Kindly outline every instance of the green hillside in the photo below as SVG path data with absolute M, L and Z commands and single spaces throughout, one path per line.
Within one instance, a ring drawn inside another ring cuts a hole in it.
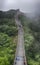
M 19 19 L 20 19 L 24 29 L 24 38 L 25 42 L 24 46 L 25 44 L 26 57 L 28 64 L 29 65 L 40 65 L 40 20 L 36 21 L 31 20 L 28 18 L 27 18 L 23 15 L 19 15 Z
M 17 31 L 18 33 L 17 27 L 15 23 L 14 16 L 15 13 L 13 12 L 16 12 L 11 10 L 7 12 L 0 11 L 0 65 L 13 65 L 15 57 L 16 48 L 17 36 Z
M 4 12 L 5 11 L 0 11 L 0 65 L 13 65 L 14 62 L 16 49 L 17 37 L 18 30 L 16 25 L 15 22 L 15 15 L 17 11 L 18 10 L 11 10 Z M 30 19 L 23 15 L 25 14 L 21 13 L 21 15 L 19 15 L 18 19 L 19 17 L 19 21 L 20 19 L 23 26 L 24 32 L 24 43 L 26 55 L 27 63 L 29 65 L 40 65 L 40 20 L 36 21 Z

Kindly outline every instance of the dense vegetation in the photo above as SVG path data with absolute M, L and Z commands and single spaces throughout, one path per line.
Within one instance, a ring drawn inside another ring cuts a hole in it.
M 10 38 L 7 34 L 1 33 L 0 34 L 0 65 L 13 65 L 15 53 L 16 45 L 13 41 L 12 38 Z
M 16 15 L 16 10 L 11 10 L 7 11 L 6 12 L 4 11 L 0 11 L 0 18 L 14 18 L 15 13 Z
M 14 14 L 12 19 L 11 16 L 12 18 L 11 14 L 12 16 L 11 12 L 10 14 L 6 12 L 5 13 L 1 11 L 0 12 L 0 65 L 13 65 L 15 55 L 16 47 L 16 43 L 15 39 L 16 41 L 17 31 L 18 31 L 17 28 L 16 23 L 15 25 Z
M 15 39 L 16 41 L 17 31 L 18 33 L 17 27 L 15 23 L 14 16 L 15 18 L 16 10 L 10 10 L 5 12 L 1 11 L 0 12 L 0 65 L 13 65 L 15 54 L 16 46 L 16 42 Z M 26 56 L 28 64 L 29 65 L 40 65 L 40 20 L 36 21 L 30 20 L 30 19 L 25 17 L 23 13 L 22 15 L 19 16 L 19 20 L 20 19 L 23 26 L 25 32 L 24 33 L 24 38 L 25 42 L 24 40 L 25 44 L 24 43 L 25 46 Z
M 23 26 L 25 32 L 24 33 L 25 45 L 26 56 L 28 63 L 28 65 L 40 65 L 40 20 L 35 21 L 31 20 L 30 19 L 25 17 L 26 16 L 20 15 L 19 18 L 20 19 Z

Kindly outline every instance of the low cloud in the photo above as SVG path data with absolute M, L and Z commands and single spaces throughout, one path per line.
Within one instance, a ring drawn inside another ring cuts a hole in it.
M 13 9 L 18 9 L 18 7 L 21 11 L 28 12 L 35 12 L 36 8 L 36 4 L 38 0 L 0 0 L 0 10 L 4 10 Z

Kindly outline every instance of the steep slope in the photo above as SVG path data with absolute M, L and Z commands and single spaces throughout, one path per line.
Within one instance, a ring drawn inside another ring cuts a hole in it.
M 14 14 L 15 10 L 11 11 L 13 10 L 11 10 L 6 12 L 0 11 L 0 65 L 13 65 L 15 56 L 16 46 L 17 38 L 17 34 L 18 30 L 16 25 L 15 22 L 14 16 L 15 12 Z
M 24 32 L 25 45 L 26 57 L 27 57 L 28 65 L 40 65 L 40 21 L 36 21 L 30 20 L 31 19 L 24 17 L 26 16 L 20 15 L 19 18 L 20 19 L 24 29 L 25 34 Z

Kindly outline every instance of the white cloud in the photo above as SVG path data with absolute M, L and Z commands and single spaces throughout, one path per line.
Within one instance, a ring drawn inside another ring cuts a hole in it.
M 36 4 L 38 0 L 0 0 L 0 1 L 1 2 L 0 9 L 4 10 L 13 9 L 17 9 L 18 8 L 22 10 L 22 11 L 29 12 L 34 12 L 36 8 L 35 4 Z

